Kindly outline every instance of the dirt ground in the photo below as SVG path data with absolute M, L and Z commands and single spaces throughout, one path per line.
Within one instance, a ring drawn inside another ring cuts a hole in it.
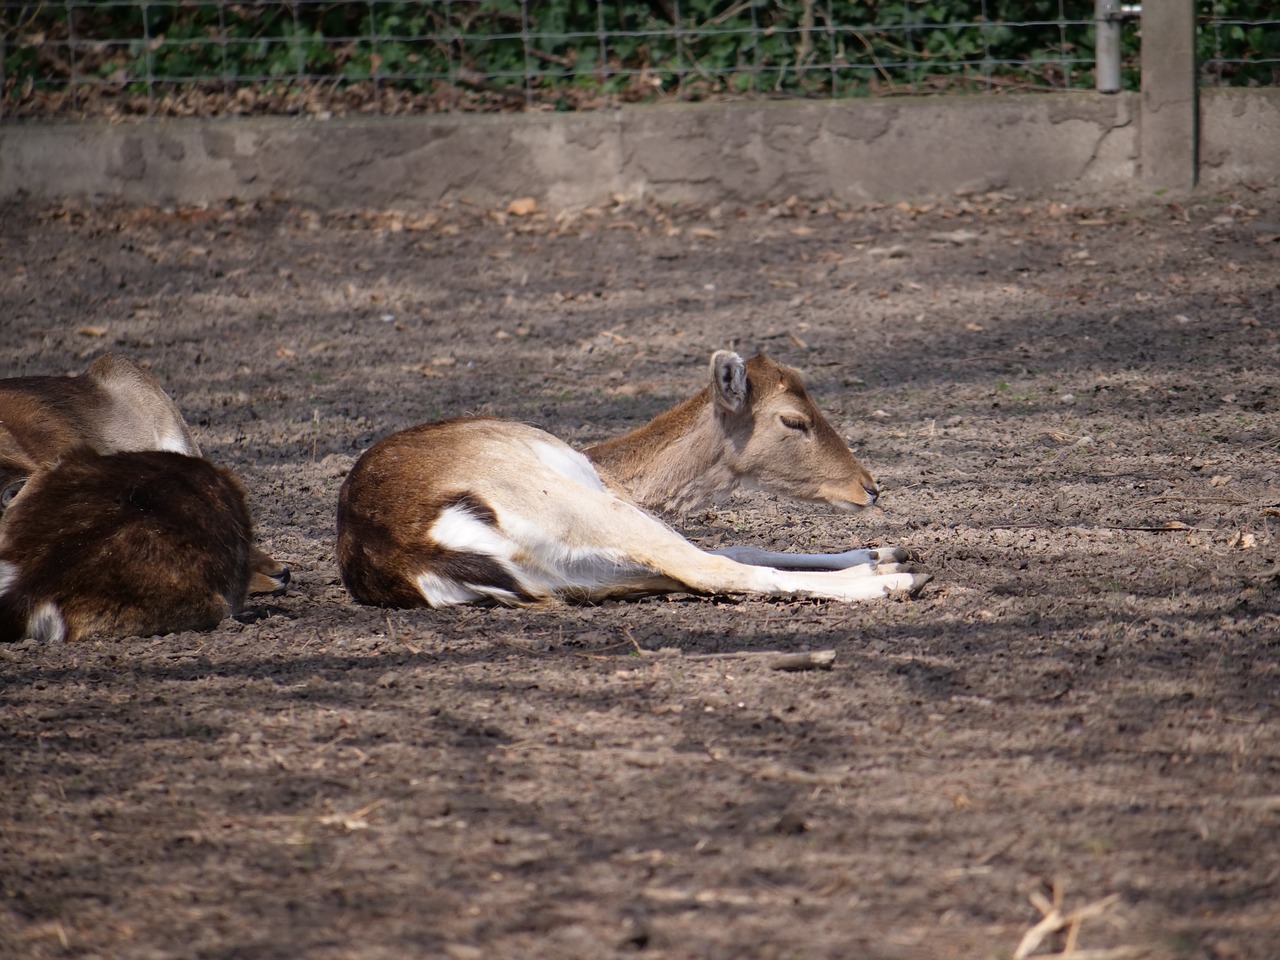
M 210 633 L 0 649 L 0 955 L 39 958 L 1008 958 L 1054 903 L 1069 930 L 1046 936 L 1036 953 L 1232 960 L 1275 956 L 1280 931 L 1280 189 L 1258 184 L 1187 197 L 949 196 L 915 206 L 668 208 L 646 203 L 516 214 L 468 207 L 332 214 L 279 204 L 186 210 L 0 206 L 0 374 L 74 373 L 108 348 L 148 363 L 187 415 L 205 452 L 247 480 L 262 543 L 294 568 L 293 589 Z M 530 421 L 582 446 L 636 424 L 700 387 L 711 350 L 766 351 L 805 370 L 813 394 L 884 488 L 883 512 L 847 515 L 752 494 L 678 521 L 699 542 L 811 551 L 901 543 L 935 576 L 919 598 L 853 605 L 680 597 L 538 610 L 381 611 L 350 602 L 333 566 L 336 490 L 359 452 L 381 435 L 429 419 L 476 412 Z M 779 673 L 751 652 L 835 649 L 833 670 Z

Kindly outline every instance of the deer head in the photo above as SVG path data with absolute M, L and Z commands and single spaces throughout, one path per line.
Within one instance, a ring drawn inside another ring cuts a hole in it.
M 677 512 L 694 508 L 741 485 L 812 502 L 822 502 L 847 511 L 873 506 L 879 494 L 875 482 L 810 398 L 797 371 L 762 354 L 745 361 L 735 352 L 720 350 L 711 357 L 709 387 L 632 432 L 589 448 L 586 453 L 603 471 L 643 507 Z

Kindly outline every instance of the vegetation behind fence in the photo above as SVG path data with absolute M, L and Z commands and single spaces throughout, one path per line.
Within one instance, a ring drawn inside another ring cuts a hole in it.
M 1090 88 L 1093 83 L 1093 0 L 984 0 L 652 0 L 640 4 L 611 0 L 383 0 L 232 3 L 191 0 L 115 0 L 18 3 L 0 0 L 0 71 L 4 117 L 242 113 L 317 114 L 459 110 L 582 109 L 647 100 L 777 96 L 850 97 L 957 91 L 992 92 Z M 1219 84 L 1272 84 L 1280 73 L 1280 27 L 1271 0 L 1201 2 L 1200 54 L 1204 81 Z M 1137 24 L 1125 32 L 1125 84 L 1137 87 Z

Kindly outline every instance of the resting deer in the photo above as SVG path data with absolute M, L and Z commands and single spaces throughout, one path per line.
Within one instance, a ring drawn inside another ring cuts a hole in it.
M 83 447 L 99 454 L 154 450 L 199 457 L 200 452 L 183 417 L 157 380 L 134 362 L 118 354 L 106 354 L 93 361 L 87 372 L 77 377 L 35 376 L 0 380 L 0 511 L 4 511 L 34 473 L 53 466 L 70 452 Z M 252 551 L 251 593 L 280 593 L 291 579 L 289 569 L 255 547 Z
M 391 607 L 444 606 L 466 603 L 534 604 L 554 599 L 588 601 L 671 592 L 862 600 L 919 588 L 928 578 L 900 568 L 901 549 L 799 557 L 735 548 L 717 554 L 701 550 L 641 506 L 683 508 L 744 483 L 851 511 L 870 505 L 877 497 L 876 485 L 809 398 L 797 372 L 760 355 L 745 363 L 735 354 L 721 350 L 712 356 L 710 386 L 640 429 L 580 453 L 544 431 L 518 423 L 479 418 L 424 424 L 386 437 L 361 455 L 343 484 L 339 497 L 337 561 L 346 587 L 359 602 Z
M 125 636 L 210 628 L 243 605 L 251 573 L 251 525 L 243 489 L 231 472 L 199 458 L 166 451 L 127 452 L 102 455 L 81 446 L 52 467 L 35 471 L 0 519 L 0 642 L 30 637 L 44 641 L 74 640 L 91 633 Z

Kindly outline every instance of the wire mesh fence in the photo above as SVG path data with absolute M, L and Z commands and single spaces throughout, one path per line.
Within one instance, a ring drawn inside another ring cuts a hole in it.
M 1091 87 L 1093 82 L 1093 0 L 857 0 L 650 0 L 641 4 L 614 0 L 349 0 L 234 3 L 226 0 L 0 0 L 0 72 L 4 117 L 385 113 L 473 110 L 588 109 L 639 101 L 766 97 L 847 97 L 954 92 L 1058 91 Z M 1201 3 L 1203 77 L 1213 83 L 1273 82 L 1280 71 L 1280 20 L 1266 18 L 1270 0 Z M 1137 86 L 1137 30 L 1126 30 L 1124 83 Z
M 1267 86 L 1280 84 L 1280 15 L 1280 8 L 1270 0 L 1250 0 L 1250 2 L 1215 2 L 1198 4 L 1200 79 L 1201 85 L 1232 86 Z

